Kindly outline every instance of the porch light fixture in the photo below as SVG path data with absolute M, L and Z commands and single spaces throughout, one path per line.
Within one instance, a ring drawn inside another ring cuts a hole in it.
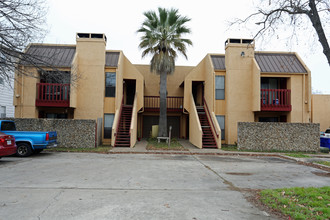
M 245 57 L 245 52 L 243 50 L 241 53 L 241 57 Z

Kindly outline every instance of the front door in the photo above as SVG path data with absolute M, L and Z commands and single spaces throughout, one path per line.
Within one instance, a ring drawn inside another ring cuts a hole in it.
M 126 79 L 124 80 L 125 84 L 124 88 L 125 104 L 128 105 L 133 105 L 135 95 L 136 87 L 136 80 L 126 80 Z

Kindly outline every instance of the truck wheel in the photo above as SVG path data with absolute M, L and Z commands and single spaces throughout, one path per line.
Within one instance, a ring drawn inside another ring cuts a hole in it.
M 18 143 L 17 146 L 17 151 L 16 155 L 20 157 L 26 157 L 31 155 L 32 154 L 32 150 L 30 145 L 26 143 Z

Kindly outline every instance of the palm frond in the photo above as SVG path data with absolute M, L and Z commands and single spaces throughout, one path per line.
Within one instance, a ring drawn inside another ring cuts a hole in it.
M 184 25 L 192 19 L 185 16 L 181 16 L 178 12 L 178 9 L 170 8 L 172 9 L 158 8 L 158 13 L 151 11 L 144 12 L 145 19 L 137 32 L 142 34 L 140 40 L 139 48 L 142 49 L 142 57 L 148 55 L 152 55 L 152 58 L 150 62 L 150 68 L 152 72 L 159 74 L 162 72 L 169 74 L 173 73 L 175 68 L 175 63 L 178 53 L 182 54 L 187 59 L 187 46 L 191 46 L 192 44 L 191 40 L 182 37 L 183 35 L 191 33 L 191 30 Z

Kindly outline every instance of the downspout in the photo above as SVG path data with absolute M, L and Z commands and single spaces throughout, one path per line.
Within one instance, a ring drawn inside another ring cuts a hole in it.
M 21 94 L 20 103 L 21 108 L 20 108 L 21 110 L 20 115 L 21 117 L 19 118 L 23 118 L 23 108 L 24 94 L 24 76 L 25 75 L 21 74 L 22 80 L 21 88 L 21 92 L 20 96 Z M 23 73 L 24 71 L 24 66 L 23 68 Z
M 303 94 L 301 95 L 303 95 L 302 110 L 302 121 L 304 124 L 304 106 L 306 102 L 305 97 L 305 74 L 303 74 L 303 89 L 302 90 Z

